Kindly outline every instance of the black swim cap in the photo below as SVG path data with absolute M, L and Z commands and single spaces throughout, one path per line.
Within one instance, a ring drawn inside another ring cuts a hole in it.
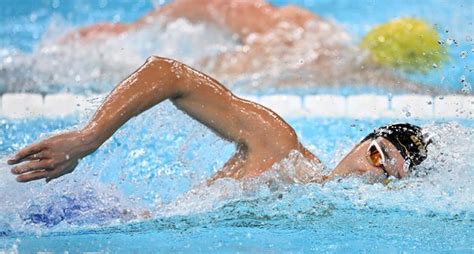
M 379 137 L 383 137 L 392 143 L 400 152 L 402 156 L 408 164 L 408 168 L 410 169 L 415 166 L 420 164 L 427 156 L 427 146 L 430 142 L 426 140 L 424 136 L 420 127 L 406 123 L 401 123 L 399 124 L 393 124 L 380 127 L 376 129 L 361 141 L 361 143 L 369 139 L 374 139 Z

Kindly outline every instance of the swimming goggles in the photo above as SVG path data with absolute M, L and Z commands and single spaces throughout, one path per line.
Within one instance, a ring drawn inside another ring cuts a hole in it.
M 367 152 L 367 160 L 374 166 L 379 168 L 383 170 L 384 175 L 388 178 L 390 175 L 386 170 L 384 166 L 385 162 L 385 157 L 384 152 L 379 144 L 376 140 L 372 140 L 372 141 L 369 146 Z

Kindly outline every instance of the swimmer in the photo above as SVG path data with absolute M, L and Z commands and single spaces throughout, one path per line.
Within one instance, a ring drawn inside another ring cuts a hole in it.
M 391 91 L 402 91 L 418 93 L 436 93 L 436 89 L 407 80 L 397 75 L 395 71 L 365 61 L 364 54 L 357 46 L 352 43 L 349 35 L 344 29 L 333 22 L 324 19 L 316 14 L 292 5 L 281 7 L 276 7 L 262 0 L 240 0 L 236 1 L 220 0 L 175 0 L 152 11 L 143 17 L 132 23 L 101 23 L 79 29 L 68 34 L 61 39 L 62 42 L 97 43 L 102 39 L 108 39 L 139 31 L 152 31 L 150 27 L 166 25 L 178 19 L 183 18 L 194 23 L 203 23 L 214 26 L 233 35 L 237 40 L 239 45 L 214 55 L 207 56 L 192 65 L 218 79 L 235 82 L 250 75 L 255 74 L 270 82 L 258 82 L 258 88 L 266 85 L 270 87 L 321 86 L 329 87 L 366 85 L 385 88 Z
M 14 157 L 8 160 L 8 164 L 15 165 L 11 170 L 18 182 L 28 182 L 33 180 L 44 179 L 48 182 L 73 171 L 82 158 L 94 152 L 124 124 L 131 118 L 168 99 L 178 108 L 216 133 L 221 137 L 236 144 L 236 152 L 210 180 L 209 184 L 220 178 L 226 177 L 242 180 L 253 178 L 261 175 L 273 165 L 288 157 L 293 151 L 297 151 L 308 160 L 321 164 L 320 160 L 301 144 L 293 128 L 273 111 L 259 104 L 237 97 L 221 84 L 209 76 L 175 60 L 159 57 L 150 57 L 141 67 L 119 84 L 107 97 L 88 124 L 82 129 L 56 135 L 19 150 Z M 427 142 L 419 127 L 408 124 L 396 124 L 382 127 L 370 134 L 354 147 L 342 160 L 331 173 L 322 177 L 305 177 L 312 174 L 302 169 L 298 179 L 306 179 L 300 182 L 315 182 L 320 183 L 341 177 L 367 175 L 376 175 L 382 181 L 389 178 L 404 178 L 427 157 Z

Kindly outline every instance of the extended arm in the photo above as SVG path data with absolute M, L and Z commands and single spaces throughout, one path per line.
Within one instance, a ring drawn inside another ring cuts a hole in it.
M 268 160 L 268 164 L 281 159 L 287 155 L 289 151 L 300 147 L 293 129 L 277 115 L 269 109 L 255 103 L 238 98 L 216 81 L 209 77 L 185 65 L 174 60 L 156 57 L 152 57 L 140 68 L 117 86 L 107 98 L 92 119 L 82 130 L 58 135 L 27 147 L 19 151 L 8 163 L 15 164 L 25 161 L 27 162 L 13 168 L 12 172 L 19 175 L 16 180 L 24 182 L 44 178 L 50 180 L 73 171 L 78 164 L 78 160 L 94 151 L 128 120 L 164 100 L 169 99 L 179 108 L 223 137 L 239 144 L 245 152 L 247 161 Z

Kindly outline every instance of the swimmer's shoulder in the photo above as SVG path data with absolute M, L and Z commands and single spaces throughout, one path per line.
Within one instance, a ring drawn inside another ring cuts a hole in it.
M 306 24 L 305 23 L 311 20 L 319 20 L 320 18 L 313 13 L 296 6 L 292 5 L 288 5 L 278 9 L 278 17 L 280 22 L 288 22 L 296 24 L 302 27 Z

